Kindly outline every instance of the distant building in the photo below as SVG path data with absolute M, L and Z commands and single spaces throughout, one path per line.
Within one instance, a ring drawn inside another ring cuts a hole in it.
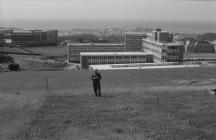
M 185 50 L 186 48 L 187 52 L 196 53 L 213 53 L 215 52 L 215 48 L 213 43 L 209 41 L 199 41 L 193 42 L 187 41 L 185 45 Z
M 0 30 L 0 35 L 2 39 L 7 40 L 12 40 L 12 44 L 16 45 L 25 46 L 29 46 L 46 45 L 56 45 L 58 40 L 58 31 L 56 30 L 50 30 L 46 31 L 38 30 L 22 30 L 18 29 L 14 30 L 10 30 L 4 29 L 5 30 Z
M 156 29 L 152 34 L 136 33 L 126 33 L 125 38 L 125 44 L 92 43 L 68 43 L 68 59 L 67 57 L 68 62 L 80 62 L 82 69 L 88 69 L 89 65 L 96 65 L 117 64 L 131 64 L 142 63 L 140 64 L 158 62 L 160 63 L 165 62 L 176 62 L 178 63 L 183 61 L 184 44 L 173 41 L 173 34 L 168 32 L 163 31 L 160 29 Z
M 212 40 L 212 44 L 214 45 L 214 51 L 216 54 L 216 40 L 215 40 L 213 42 Z
M 89 69 L 89 65 L 96 65 L 113 64 L 124 64 L 141 63 L 153 63 L 153 55 L 148 53 L 140 52 L 87 52 L 83 53 L 84 52 L 80 53 L 80 60 L 81 68 L 84 69 Z
M 142 45 L 142 40 L 144 37 L 145 39 L 147 35 L 144 33 L 138 33 L 135 32 L 131 33 L 126 33 L 125 36 L 125 48 L 126 50 L 124 51 L 130 52 L 134 52 L 141 51 Z
M 68 56 L 67 61 L 70 62 L 80 62 L 80 53 L 83 52 L 124 52 L 125 50 L 125 46 L 124 44 L 120 44 L 116 43 L 117 44 L 105 43 L 68 43 L 68 49 L 67 53 L 68 51 Z
M 157 30 L 153 31 L 153 34 L 148 34 L 147 37 L 142 39 L 142 51 L 145 52 L 153 54 L 154 60 L 154 62 L 182 62 L 183 60 L 184 46 L 182 43 L 174 42 L 173 40 L 173 36 L 171 33 L 162 31 L 161 29 L 155 29 Z
M 195 44 L 194 49 L 194 53 L 214 53 L 215 52 L 214 47 L 214 46 L 211 42 L 207 41 L 197 41 Z

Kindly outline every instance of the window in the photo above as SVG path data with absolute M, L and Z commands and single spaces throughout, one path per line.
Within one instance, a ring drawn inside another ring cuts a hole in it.
M 116 59 L 122 59 L 122 56 L 116 56 Z

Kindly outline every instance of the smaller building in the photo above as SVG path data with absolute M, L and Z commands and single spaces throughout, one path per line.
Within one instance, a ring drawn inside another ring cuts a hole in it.
M 207 41 L 197 41 L 195 44 L 194 49 L 194 53 L 214 53 L 215 51 L 214 50 L 214 46 L 211 42 Z
M 216 54 L 216 40 L 215 40 L 213 42 L 212 40 L 212 44 L 214 45 L 214 51 Z
M 148 53 L 140 52 L 88 52 L 84 53 L 80 53 L 80 64 L 82 69 L 89 69 L 89 65 L 97 65 L 114 64 L 124 64 L 141 63 L 153 63 L 153 55 Z
M 212 42 L 208 41 L 199 41 L 193 42 L 187 41 L 185 45 L 185 50 L 186 52 L 197 53 L 215 53 L 215 51 L 214 44 Z

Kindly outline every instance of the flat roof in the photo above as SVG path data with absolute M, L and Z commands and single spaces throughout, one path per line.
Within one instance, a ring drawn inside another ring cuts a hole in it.
M 170 42 L 172 43 L 166 42 L 168 43 L 164 42 L 158 42 L 151 40 L 147 38 L 148 39 L 143 38 L 142 40 L 148 41 L 154 43 L 161 45 L 184 45 L 182 43 L 178 42 Z
M 28 30 L 13 30 L 13 33 L 32 33 L 32 31 Z
M 127 32 L 124 34 L 129 35 L 146 35 L 146 33 L 142 32 Z
M 153 55 L 151 53 L 139 52 L 81 52 L 80 55 L 83 56 L 99 56 L 114 55 Z
M 191 64 L 187 65 L 171 65 L 173 64 L 167 65 L 157 65 L 159 66 L 155 65 L 149 66 L 147 65 L 150 63 L 145 63 L 147 66 L 143 65 L 145 66 L 140 65 L 142 66 L 132 66 L 135 64 L 122 64 L 122 66 L 118 64 L 114 64 L 100 65 L 90 65 L 89 67 L 94 70 L 119 70 L 123 69 L 121 70 L 126 69 L 163 69 L 178 68 L 182 68 L 195 67 L 199 67 L 199 65 L 192 64 L 190 65 Z M 126 65 L 128 66 L 125 66 Z
M 147 36 L 149 36 L 153 37 L 155 36 L 151 33 L 148 33 Z
M 69 43 L 69 47 L 70 45 L 77 46 L 104 46 L 102 45 L 107 46 L 111 46 L 122 45 L 126 45 L 122 43 Z

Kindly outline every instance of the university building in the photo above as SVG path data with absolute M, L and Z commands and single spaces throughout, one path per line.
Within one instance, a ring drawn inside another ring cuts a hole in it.
M 78 62 L 79 64 L 80 60 L 80 53 L 83 52 L 124 52 L 125 50 L 125 45 L 123 44 L 119 44 L 115 43 L 117 44 L 105 43 L 69 43 L 67 47 L 69 48 L 67 48 L 68 56 L 67 61 L 70 62 Z
M 152 34 L 136 33 L 127 33 L 125 36 L 125 44 L 119 44 L 97 43 L 68 43 L 68 55 L 67 62 L 79 62 L 82 69 L 88 69 L 90 65 L 96 65 L 117 64 L 127 64 L 146 63 L 150 63 L 157 62 L 155 63 L 172 62 L 183 62 L 183 54 L 184 48 L 183 44 L 173 41 L 173 34 L 163 31 L 160 29 L 156 29 Z
M 81 53 L 80 54 L 80 58 L 81 68 L 84 69 L 89 69 L 89 65 L 97 65 L 114 64 L 124 64 L 141 63 L 153 63 L 153 55 L 148 53 L 140 52 L 83 52 Z
M 58 40 L 58 31 L 56 30 L 49 30 L 45 31 L 41 30 L 27 30 L 17 29 L 11 30 L 7 29 L 4 29 L 0 30 L 0 35 L 1 39 L 6 40 L 11 40 L 11 44 L 15 45 L 24 46 L 29 46 L 46 45 L 56 45 Z
M 142 45 L 142 39 L 145 38 L 146 38 L 146 34 L 144 33 L 138 33 L 135 32 L 131 33 L 126 33 L 125 36 L 125 51 L 130 52 L 136 52 L 141 51 Z
M 154 34 L 148 34 L 147 37 L 142 39 L 142 51 L 145 52 L 150 53 L 152 54 L 154 58 L 154 62 L 182 62 L 183 60 L 184 46 L 182 43 L 174 42 L 173 39 L 173 35 L 168 32 L 165 32 L 160 29 L 155 29 L 157 30 L 152 33 Z

